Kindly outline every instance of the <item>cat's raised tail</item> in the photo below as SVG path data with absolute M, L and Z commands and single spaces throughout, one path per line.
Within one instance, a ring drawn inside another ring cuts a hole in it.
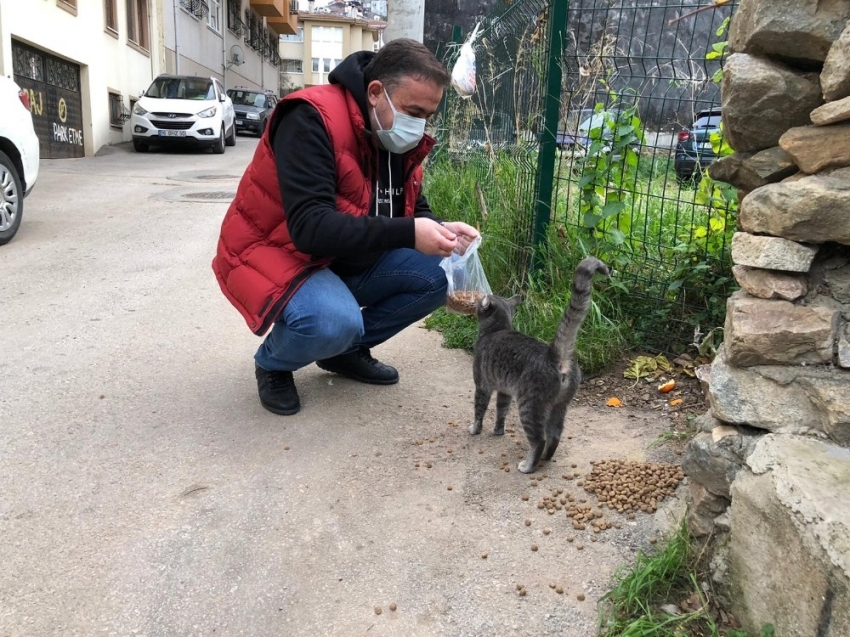
M 593 277 L 597 272 L 609 275 L 609 269 L 603 262 L 594 257 L 587 257 L 580 262 L 575 271 L 573 282 L 571 298 L 559 325 L 554 339 L 549 349 L 550 354 L 563 374 L 567 374 L 572 363 L 577 336 L 579 330 L 586 317 L 591 303 L 592 283 Z

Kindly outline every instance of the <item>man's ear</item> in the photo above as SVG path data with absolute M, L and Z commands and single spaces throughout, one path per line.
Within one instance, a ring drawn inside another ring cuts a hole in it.
M 372 80 L 366 88 L 366 92 L 367 100 L 371 107 L 375 107 L 383 94 L 384 90 L 383 84 L 377 80 Z

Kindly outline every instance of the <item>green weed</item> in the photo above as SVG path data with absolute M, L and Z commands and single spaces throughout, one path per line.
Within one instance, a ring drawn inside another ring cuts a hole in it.
M 696 542 L 683 527 L 653 554 L 639 553 L 634 567 L 615 576 L 615 586 L 600 600 L 599 637 L 750 637 L 746 632 L 739 629 L 728 630 L 718 626 L 711 613 L 712 601 L 699 583 L 703 578 L 708 545 Z M 695 611 L 672 614 L 664 611 L 661 607 L 670 604 L 676 605 L 684 600 L 691 600 L 687 607 L 698 607 Z M 773 626 L 767 624 L 762 628 L 760 637 L 773 637 Z

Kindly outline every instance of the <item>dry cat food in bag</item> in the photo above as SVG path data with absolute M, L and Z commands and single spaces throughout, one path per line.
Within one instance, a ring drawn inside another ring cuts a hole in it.
M 464 315 L 475 315 L 478 301 L 485 296 L 492 293 L 478 254 L 478 249 L 483 238 L 479 235 L 470 245 L 462 255 L 455 252 L 441 261 L 440 265 L 446 272 L 448 283 L 446 306 L 449 311 Z

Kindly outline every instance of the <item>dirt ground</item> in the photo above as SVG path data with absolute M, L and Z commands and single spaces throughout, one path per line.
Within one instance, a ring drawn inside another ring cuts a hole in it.
M 596 633 L 597 604 L 618 569 L 631 565 L 638 550 L 651 548 L 660 517 L 638 512 L 633 520 L 605 511 L 615 528 L 596 534 L 574 529 L 563 510 L 550 514 L 536 505 L 552 489 L 594 502 L 570 473 L 587 474 L 595 460 L 619 459 L 679 462 L 680 440 L 657 443 L 685 425 L 696 384 L 682 380 L 682 406 L 673 409 L 651 384 L 624 380 L 617 372 L 588 380 L 580 389 L 555 460 L 532 479 L 515 470 L 525 448 L 515 410 L 506 424 L 514 436 L 493 437 L 491 411 L 482 436 L 469 436 L 473 388 L 470 354 L 441 347 L 442 336 L 414 325 L 372 353 L 400 370 L 401 381 L 392 387 L 367 386 L 333 376 L 312 365 L 295 373 L 304 409 L 292 418 L 272 415 L 259 406 L 252 356 L 259 342 L 222 296 L 208 265 L 227 203 L 218 199 L 178 200 L 202 187 L 165 178 L 186 171 L 186 157 L 176 153 L 139 156 L 119 149 L 107 157 L 45 164 L 19 236 L 5 248 L 0 317 L 10 330 L 0 361 L 4 382 L 0 402 L 0 534 L 0 636 L 172 635 L 475 637 L 485 636 L 590 637 Z M 204 175 L 222 174 L 222 181 L 206 188 L 235 190 L 234 165 L 246 164 L 256 143 L 242 139 L 226 156 L 203 156 Z M 619 397 L 623 408 L 604 406 L 609 397 Z M 74 218 L 73 240 L 69 240 L 68 218 Z
M 398 428 L 391 441 L 375 440 L 374 446 L 351 453 L 339 479 L 345 493 L 360 497 L 334 501 L 333 508 L 355 506 L 363 512 L 364 542 L 356 549 L 380 565 L 376 570 L 388 576 L 348 581 L 347 607 L 357 598 L 357 610 L 344 618 L 330 610 L 326 616 L 328 634 L 429 635 L 553 635 L 590 637 L 596 633 L 597 603 L 610 586 L 614 572 L 633 563 L 637 550 L 650 550 L 666 523 L 646 513 L 637 513 L 634 520 L 606 509 L 605 518 L 619 526 L 599 533 L 575 529 L 562 510 L 551 514 L 536 505 L 555 488 L 596 505 L 596 498 L 577 485 L 597 460 L 618 459 L 680 463 L 681 440 L 666 440 L 665 433 L 675 429 L 674 415 L 665 406 L 671 398 L 642 400 L 649 388 L 622 381 L 617 368 L 584 384 L 569 416 L 564 438 L 554 460 L 532 477 L 520 474 L 515 468 L 527 448 L 514 407 L 508 419 L 505 437 L 492 437 L 493 415 L 489 410 L 483 435 L 471 437 L 465 430 L 471 419 L 473 387 L 468 353 L 440 348 L 441 335 L 412 327 L 395 346 L 402 347 L 404 339 L 417 339 L 419 356 L 406 358 L 399 367 L 404 379 L 417 369 L 443 368 L 445 378 L 429 390 L 431 401 L 416 400 L 421 387 L 401 381 L 406 400 L 397 402 Z M 396 538 L 389 547 L 368 532 L 377 521 L 387 529 L 409 528 L 406 540 Z M 355 396 L 375 391 L 333 377 L 329 381 Z M 692 396 L 699 382 L 682 381 L 681 396 Z M 608 396 L 620 395 L 623 408 L 605 407 Z M 382 349 L 382 359 L 395 362 L 392 342 Z

